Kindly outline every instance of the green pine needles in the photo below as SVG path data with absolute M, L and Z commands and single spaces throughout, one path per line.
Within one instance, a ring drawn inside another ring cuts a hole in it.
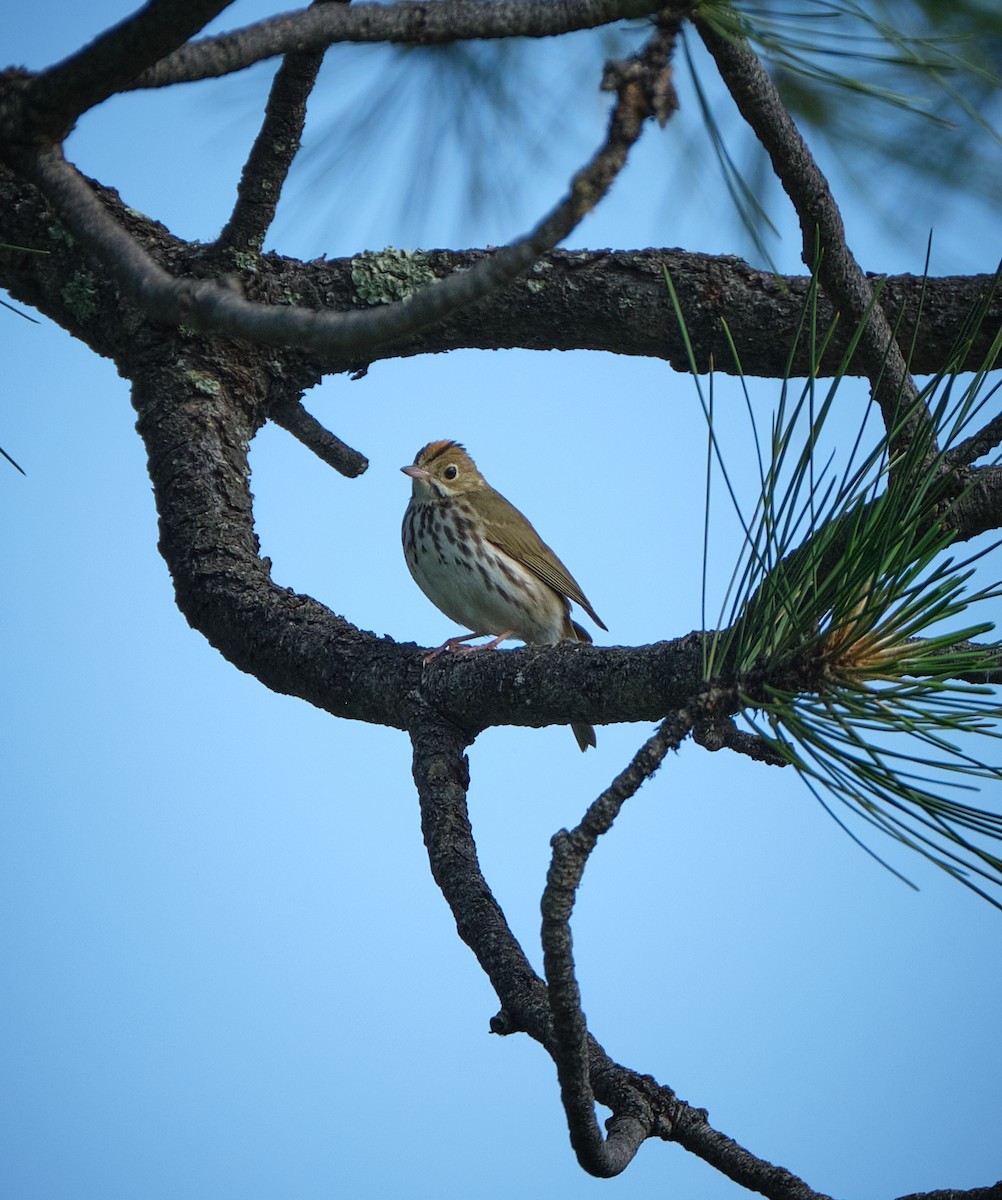
M 980 372 L 962 377 L 963 346 L 869 450 L 863 419 L 848 455 L 821 449 L 832 437 L 836 395 L 849 365 L 856 339 L 823 394 L 815 370 L 796 392 L 785 379 L 765 447 L 745 391 L 759 463 L 759 495 L 750 519 L 745 519 L 717 440 L 711 385 L 708 398 L 689 358 L 710 431 L 708 465 L 715 459 L 742 525 L 743 543 L 715 630 L 704 635 L 705 696 L 718 716 L 738 715 L 785 761 L 791 763 L 833 818 L 862 845 L 839 813 L 839 805 L 918 852 L 1001 909 L 1002 904 L 981 885 L 1002 886 L 1002 859 L 984 844 L 1002 840 L 1002 814 L 959 799 L 985 781 L 1002 782 L 1002 769 L 983 760 L 978 753 L 1000 735 L 1001 702 L 991 682 L 1002 679 L 1002 642 L 984 639 L 994 626 L 971 615 L 1002 589 L 977 569 L 994 545 L 955 558 L 949 552 L 955 541 L 955 515 L 971 488 L 973 447 L 961 441 L 1000 386 L 988 377 L 1002 349 L 1001 330 Z M 800 340 L 807 337 L 812 363 L 820 363 L 829 334 L 817 330 L 816 286 L 805 308 Z M 684 331 L 681 307 L 668 278 L 676 314 Z M 971 334 L 984 313 L 972 314 Z

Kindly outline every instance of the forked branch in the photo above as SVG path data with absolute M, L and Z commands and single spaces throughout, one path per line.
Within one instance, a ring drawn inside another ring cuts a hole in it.
M 426 286 L 409 299 L 366 311 L 330 312 L 248 302 L 226 282 L 174 278 L 115 221 L 84 179 L 53 144 L 25 157 L 22 167 L 44 193 L 71 231 L 105 262 L 122 287 L 133 295 L 151 318 L 169 325 L 183 324 L 204 331 L 223 333 L 253 342 L 361 358 L 370 348 L 388 341 L 401 339 L 488 296 L 523 273 L 545 252 L 563 240 L 608 192 L 650 116 L 664 116 L 668 59 L 679 19 L 663 20 L 628 71 L 605 74 L 618 93 L 605 141 L 589 163 L 574 176 L 568 196 L 526 237 L 503 248 L 468 269 Z
M 413 748 L 413 774 L 421 805 L 422 827 L 432 873 L 452 911 L 460 937 L 473 950 L 503 1006 L 491 1024 L 497 1034 L 527 1033 L 559 1061 L 558 1037 L 546 986 L 533 970 L 481 872 L 466 803 L 470 779 L 465 736 L 430 713 L 409 723 Z M 706 1112 L 679 1099 L 670 1088 L 613 1061 L 590 1034 L 585 1033 L 583 1054 L 587 1064 L 588 1088 L 595 1101 L 611 1109 L 609 1148 L 601 1174 L 615 1174 L 609 1167 L 623 1169 L 645 1138 L 675 1141 L 742 1186 L 776 1200 L 828 1200 L 791 1173 L 757 1157 L 709 1124 Z M 682 735 L 686 718 L 676 715 L 641 753 L 641 762 L 624 772 L 623 790 L 627 792 L 634 768 L 642 781 L 645 766 L 655 766 L 661 737 L 667 746 Z M 617 808 L 614 800 L 598 800 L 597 829 Z

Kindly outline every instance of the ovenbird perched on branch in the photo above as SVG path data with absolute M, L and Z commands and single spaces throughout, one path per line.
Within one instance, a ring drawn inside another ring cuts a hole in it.
M 530 644 L 549 645 L 565 640 L 592 642 L 590 634 L 569 616 L 572 600 L 580 605 L 600 628 L 607 629 L 572 576 L 550 547 L 543 542 L 527 518 L 487 483 L 462 445 L 448 439 L 430 443 L 418 452 L 413 465 L 401 468 L 412 480 L 412 495 L 404 517 L 402 532 L 404 553 L 411 574 L 427 597 L 449 618 L 474 632 L 450 639 L 428 657 L 453 649 L 474 636 L 495 635 L 482 649 L 491 649 L 512 636 Z M 595 729 L 583 722 L 571 725 L 581 750 L 595 745 Z

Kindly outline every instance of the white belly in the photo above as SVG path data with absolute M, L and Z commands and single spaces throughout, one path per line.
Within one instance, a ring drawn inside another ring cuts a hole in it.
M 476 559 L 470 548 L 446 540 L 427 524 L 413 521 L 409 512 L 404 523 L 404 546 L 407 563 L 413 577 L 426 596 L 449 618 L 474 633 L 496 635 L 508 633 L 530 644 L 554 644 L 573 634 L 568 619 L 568 602 L 554 590 L 498 548 L 481 540 L 476 544 Z

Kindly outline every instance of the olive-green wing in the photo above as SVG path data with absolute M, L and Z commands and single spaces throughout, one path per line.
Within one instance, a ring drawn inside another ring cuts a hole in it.
M 607 627 L 597 615 L 574 578 L 550 547 L 543 542 L 527 518 L 494 489 L 489 489 L 493 493 L 484 521 L 487 540 L 526 567 L 541 580 L 560 594 L 579 604 L 600 628 L 607 631 Z

